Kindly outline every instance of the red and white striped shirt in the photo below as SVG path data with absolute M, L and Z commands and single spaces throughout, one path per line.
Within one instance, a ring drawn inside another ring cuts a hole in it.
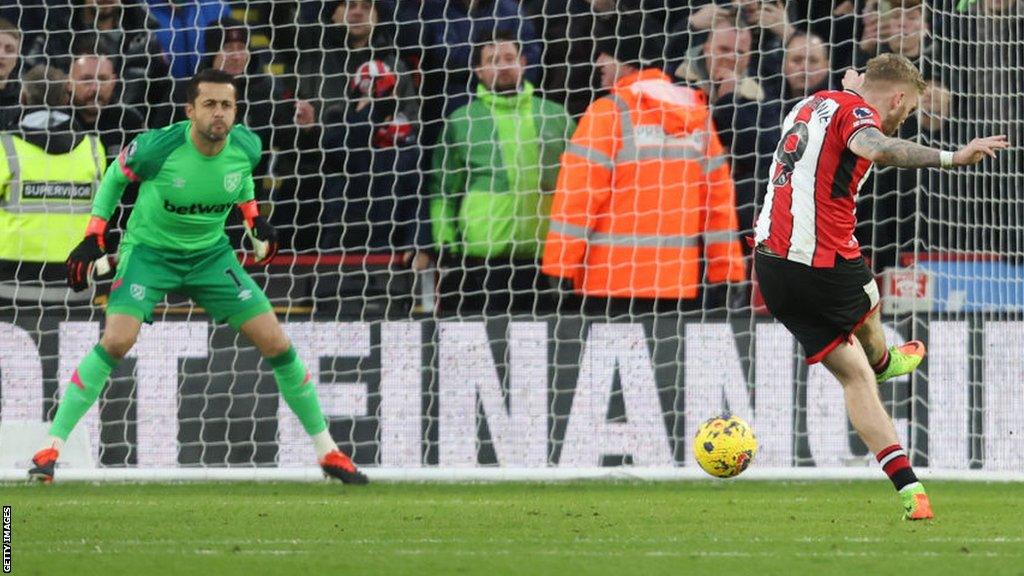
M 860 257 L 860 247 L 854 235 L 856 220 L 856 197 L 872 168 L 871 162 L 854 154 L 848 147 L 849 140 L 859 131 L 871 127 L 882 129 L 878 112 L 853 91 L 822 91 L 800 101 L 787 116 L 783 125 L 783 135 L 774 155 L 766 197 L 756 224 L 755 241 L 766 245 L 772 252 L 789 260 L 820 268 L 834 267 L 836 254 L 848 259 Z

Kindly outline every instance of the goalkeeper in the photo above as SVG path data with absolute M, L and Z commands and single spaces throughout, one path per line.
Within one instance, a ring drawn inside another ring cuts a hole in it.
M 261 158 L 261 140 L 244 126 L 235 126 L 236 90 L 231 76 L 219 70 L 203 70 L 190 81 L 186 109 L 188 120 L 142 134 L 128 146 L 106 172 L 93 204 L 86 236 L 67 258 L 68 282 L 76 292 L 86 289 L 94 263 L 104 256 L 106 223 L 130 181 L 142 184 L 120 248 L 118 269 L 111 288 L 105 328 L 100 342 L 83 359 L 72 376 L 51 427 L 47 446 L 34 455 L 30 478 L 50 483 L 62 446 L 77 423 L 97 399 L 112 371 L 134 344 L 143 322 L 151 322 L 153 308 L 169 291 L 189 296 L 218 320 L 226 322 L 250 339 L 272 367 L 281 395 L 311 437 L 324 474 L 348 483 L 365 484 L 368 480 L 332 440 L 309 374 L 285 335 L 264 293 L 240 265 L 223 229 L 230 209 L 238 205 L 259 262 L 267 263 L 276 251 L 276 233 L 267 220 L 258 214 L 251 171 Z

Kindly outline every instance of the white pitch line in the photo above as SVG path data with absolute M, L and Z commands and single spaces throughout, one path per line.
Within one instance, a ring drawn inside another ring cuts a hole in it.
M 734 557 L 779 558 L 831 558 L 840 557 L 863 558 L 890 558 L 891 554 L 886 552 L 851 550 L 806 551 L 786 553 L 767 551 L 729 550 L 658 550 L 642 551 L 557 549 L 549 550 L 534 548 L 528 550 L 516 549 L 447 550 L 434 547 L 396 548 L 397 541 L 382 541 L 382 544 L 390 544 L 378 554 L 409 555 L 450 555 L 468 557 L 523 556 L 625 558 L 641 556 L 649 557 L 701 558 Z M 201 555 L 271 555 L 275 556 L 308 555 L 320 553 L 304 549 L 246 549 L 241 546 L 255 546 L 266 543 L 252 541 L 248 544 L 225 544 L 221 542 L 207 543 L 202 547 L 178 546 L 159 545 L 141 549 L 105 542 L 102 547 L 98 545 L 76 552 L 97 555 L 120 554 L 142 554 L 158 556 L 188 554 Z M 964 558 L 1024 558 L 1024 553 L 1010 553 L 999 551 L 972 551 Z M 952 552 L 943 553 L 931 550 L 905 550 L 900 552 L 900 557 L 919 557 L 923 558 L 952 557 Z M 67 553 L 67 548 L 49 546 L 29 549 L 51 553 Z M 231 546 L 241 548 L 236 551 Z
M 335 545 L 338 539 L 219 539 L 215 540 L 165 539 L 152 540 L 134 539 L 80 539 L 49 540 L 39 541 L 39 545 L 58 546 L 91 546 L 95 545 L 118 546 L 134 546 L 217 545 L 221 546 L 288 545 L 302 546 L 313 545 Z M 456 537 L 452 538 L 363 538 L 345 539 L 346 544 L 373 546 L 431 544 L 436 545 L 459 545 L 468 544 L 483 545 L 530 546 L 550 541 L 546 539 L 489 538 L 485 539 Z M 567 545 L 585 545 L 589 544 L 608 545 L 678 545 L 716 543 L 730 540 L 716 537 L 706 538 L 689 538 L 669 536 L 659 538 L 619 537 L 588 537 L 584 536 L 567 541 Z M 758 537 L 748 538 L 749 542 L 768 544 L 795 543 L 811 543 L 828 544 L 841 542 L 859 544 L 890 542 L 888 538 L 847 536 L 834 538 L 822 537 L 775 538 Z M 992 537 L 928 537 L 917 539 L 916 542 L 963 544 L 1015 544 L 1024 543 L 1024 537 L 996 536 Z M 31 548 L 35 542 L 22 542 L 22 546 Z

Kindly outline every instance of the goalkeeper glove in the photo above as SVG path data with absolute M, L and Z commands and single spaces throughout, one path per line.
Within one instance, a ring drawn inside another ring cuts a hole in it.
M 256 203 L 253 199 L 239 206 L 245 222 L 246 233 L 252 243 L 257 264 L 268 264 L 278 250 L 278 240 L 276 231 L 266 218 L 259 215 Z
M 84 290 L 89 286 L 92 273 L 99 260 L 105 258 L 105 248 L 104 235 L 107 222 L 101 218 L 93 216 L 88 224 L 85 237 L 70 254 L 66 261 L 67 277 L 70 288 L 76 292 Z M 104 267 L 109 271 L 109 266 Z

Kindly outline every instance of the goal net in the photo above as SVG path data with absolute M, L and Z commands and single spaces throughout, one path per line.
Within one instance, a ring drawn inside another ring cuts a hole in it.
M 246 258 L 236 215 L 229 219 L 228 235 L 267 294 L 316 385 L 332 436 L 374 478 L 436 478 L 697 477 L 692 441 L 700 422 L 727 411 L 751 422 L 761 446 L 747 477 L 882 477 L 845 416 L 842 389 L 821 365 L 808 366 L 793 336 L 768 316 L 755 284 L 747 279 L 721 291 L 703 260 L 698 296 L 627 301 L 585 295 L 538 272 L 566 144 L 589 104 L 607 96 L 599 54 L 638 47 L 641 61 L 705 92 L 732 174 L 740 240 L 751 232 L 785 112 L 809 91 L 838 86 L 843 71 L 882 51 L 906 54 L 929 80 L 922 104 L 901 129 L 902 137 L 951 151 L 979 135 L 1008 134 L 1012 147 L 997 159 L 960 171 L 876 169 L 859 195 L 857 235 L 883 294 L 882 316 L 889 344 L 920 338 L 929 356 L 915 373 L 879 387 L 914 466 L 927 473 L 967 478 L 1019 477 L 1024 471 L 1024 363 L 1024 169 L 1021 158 L 1024 8 L 1018 0 L 739 3 L 717 14 L 697 3 L 628 0 L 377 1 L 371 2 L 204 2 L 201 9 L 125 1 L 97 11 L 89 1 L 0 7 L 0 50 L 13 38 L 14 54 L 0 51 L 7 168 L 0 171 L 0 218 L 76 213 L 73 198 L 48 198 L 26 211 L 26 182 L 68 179 L 27 167 L 14 143 L 25 140 L 44 147 L 70 134 L 98 134 L 109 163 L 139 131 L 183 119 L 187 78 L 201 67 L 221 67 L 238 75 L 239 117 L 263 139 L 265 156 L 256 170 L 257 197 L 282 238 L 282 252 L 265 268 Z M 65 478 L 312 478 L 318 475 L 311 443 L 277 392 L 272 373 L 252 344 L 184 298 L 168 296 L 70 439 L 60 474 Z M 61 256 L 48 263 L 29 253 L 0 262 L 0 476 L 22 478 L 77 364 L 99 339 L 111 278 L 100 278 L 84 296 L 66 291 Z M 66 111 L 76 124 L 32 135 L 25 118 L 41 110 L 47 123 Z M 481 45 L 479 36 L 497 28 L 517 40 L 511 60 L 500 60 L 499 34 Z M 137 191 L 130 188 L 111 224 L 115 246 Z M 521 56 L 524 81 L 500 90 L 503 81 Z M 656 275 L 663 272 L 623 262 L 615 274 Z M 658 220 L 658 212 L 614 214 L 615 218 Z M 19 242 L 13 225 L 2 224 L 3 243 Z

